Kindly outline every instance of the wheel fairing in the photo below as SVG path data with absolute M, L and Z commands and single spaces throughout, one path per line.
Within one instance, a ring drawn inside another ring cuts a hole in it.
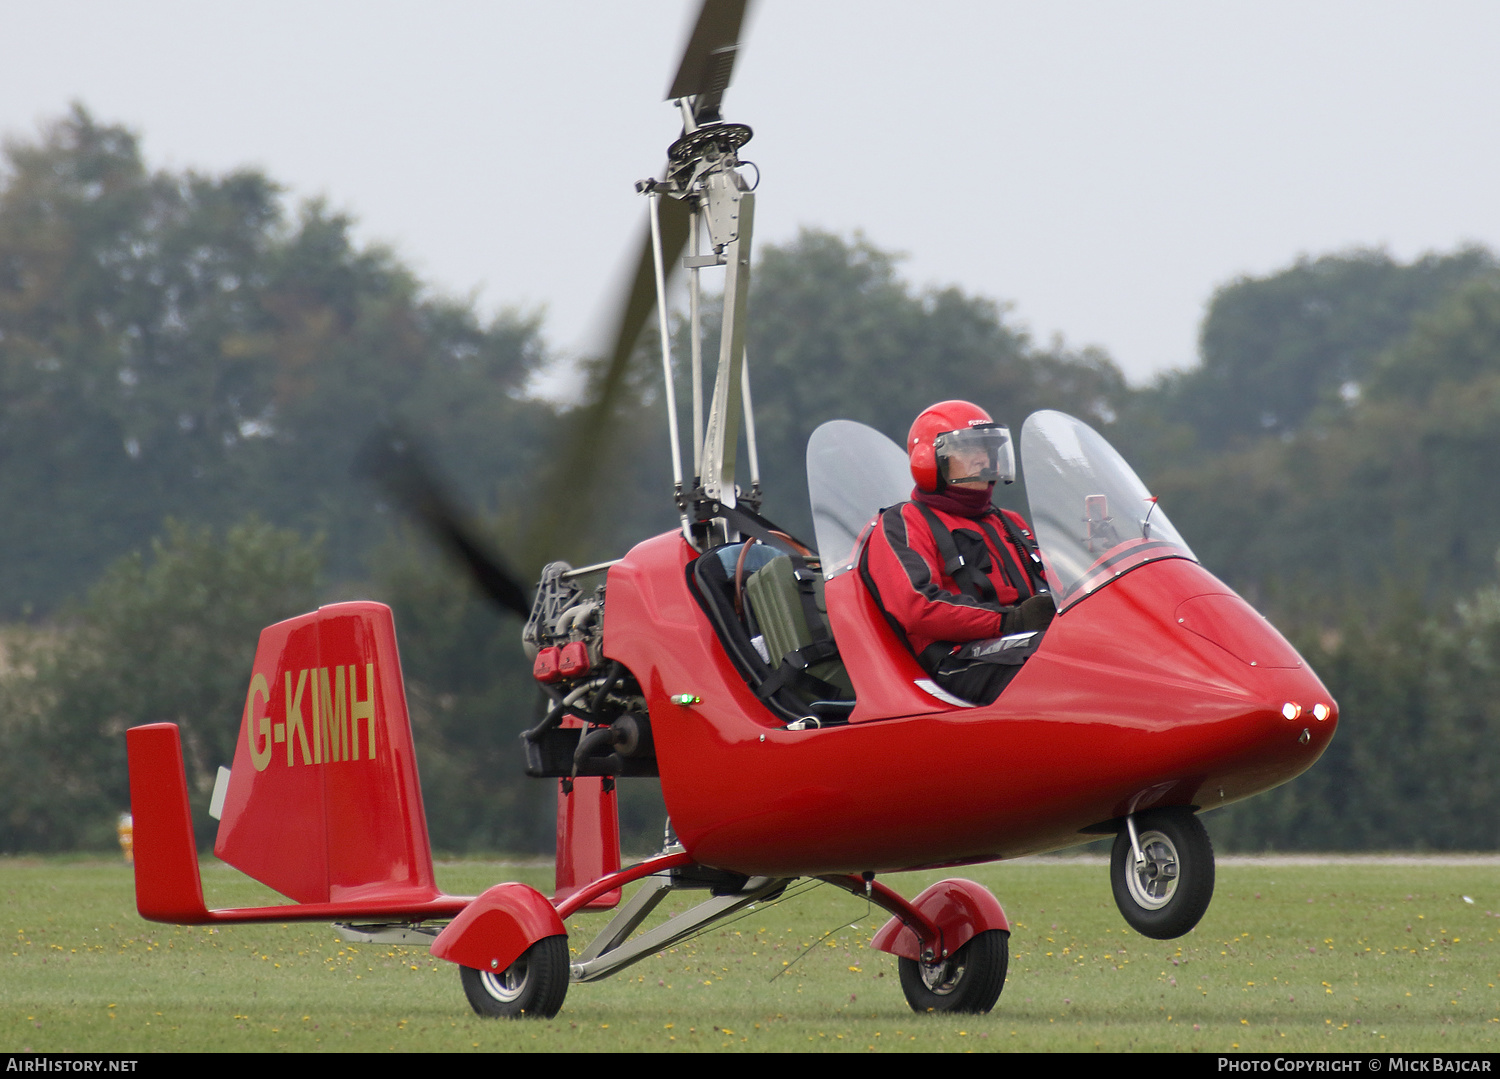
M 1010 924 L 998 900 L 983 886 L 969 880 L 951 879 L 933 884 L 911 901 L 911 906 L 938 928 L 942 949 L 951 955 L 980 933 L 991 930 L 1010 932 Z M 871 948 L 916 961 L 921 958 L 922 945 L 916 934 L 899 917 L 893 917 L 872 937 Z
M 506 970 L 532 945 L 543 938 L 557 935 L 566 936 L 566 929 L 550 900 L 535 889 L 520 883 L 502 883 L 487 890 L 454 919 L 439 935 L 430 948 L 433 956 L 481 971 Z

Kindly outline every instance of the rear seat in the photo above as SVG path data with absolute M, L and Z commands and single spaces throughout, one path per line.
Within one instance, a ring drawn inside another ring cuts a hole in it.
M 689 574 L 695 592 L 727 654 L 759 698 L 789 726 L 815 716 L 818 726 L 845 721 L 854 707 L 852 684 L 835 649 L 828 624 L 821 573 L 802 568 L 803 581 L 797 580 L 797 560 L 769 545 L 749 540 L 748 548 L 738 543 L 718 547 L 692 562 Z M 736 589 L 736 572 L 745 573 L 743 590 Z M 816 628 L 809 624 L 809 607 L 817 622 Z M 744 603 L 736 604 L 737 591 Z
M 766 649 L 765 656 L 774 678 L 780 676 L 788 688 L 806 701 L 853 699 L 853 687 L 833 641 L 827 613 L 823 574 L 805 568 L 800 571 L 804 579 L 800 580 L 791 558 L 780 554 L 746 580 L 745 596 Z M 804 589 L 812 590 L 813 604 L 805 602 Z M 818 618 L 817 626 L 808 624 L 810 615 Z

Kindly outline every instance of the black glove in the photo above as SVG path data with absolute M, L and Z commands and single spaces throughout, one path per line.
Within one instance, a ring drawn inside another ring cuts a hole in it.
M 1030 597 L 1022 602 L 1006 620 L 1006 632 L 1024 632 L 1045 630 L 1056 614 L 1056 606 L 1051 594 L 1043 593 Z

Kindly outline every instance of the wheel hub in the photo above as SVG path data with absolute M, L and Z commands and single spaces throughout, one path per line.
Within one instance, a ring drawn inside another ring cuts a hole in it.
M 1127 881 L 1131 895 L 1135 902 L 1145 909 L 1154 910 L 1164 907 L 1171 899 L 1177 889 L 1179 868 L 1177 850 L 1171 840 L 1161 832 L 1149 831 L 1141 834 L 1138 839 L 1144 860 L 1134 864 L 1127 876 Z
M 963 978 L 964 966 L 953 957 L 930 964 L 921 964 L 921 975 L 923 983 L 929 991 L 939 995 L 945 995 L 953 992 Z
M 497 1000 L 507 1003 L 513 1002 L 520 997 L 525 987 L 527 971 L 527 962 L 524 956 L 505 970 L 497 973 L 482 971 L 479 977 L 486 991 Z

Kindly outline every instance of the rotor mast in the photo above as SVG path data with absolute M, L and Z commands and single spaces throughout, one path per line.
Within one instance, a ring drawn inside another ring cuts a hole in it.
M 714 249 L 722 251 L 726 273 L 724 285 L 722 331 L 714 391 L 708 413 L 702 458 L 701 488 L 705 497 L 732 507 L 736 501 L 735 473 L 744 381 L 746 312 L 748 301 L 754 198 L 753 193 L 734 191 L 737 219 L 733 238 L 721 246 L 716 241 Z M 747 424 L 754 422 L 746 415 Z
M 681 259 L 692 275 L 693 447 L 694 484 L 684 491 L 677 434 L 675 388 L 669 344 L 663 269 L 658 269 L 657 302 L 673 457 L 675 492 L 686 530 L 713 518 L 713 505 L 733 507 L 742 499 L 735 482 L 740 421 L 743 412 L 747 439 L 754 444 L 753 418 L 748 409 L 745 345 L 755 198 L 740 171 L 739 149 L 753 137 L 748 125 L 723 121 L 719 108 L 737 48 L 734 38 L 702 41 L 706 29 L 700 20 L 669 93 L 682 114 L 683 130 L 670 147 L 663 178 L 639 181 L 637 190 L 652 197 L 653 237 L 662 197 L 678 199 L 689 209 L 692 253 Z M 725 267 L 720 345 L 713 392 L 705 423 L 701 418 L 701 345 L 698 309 L 700 270 L 711 265 Z M 758 474 L 746 502 L 759 504 Z M 727 522 L 720 521 L 716 532 L 728 539 Z M 710 251 L 698 253 L 705 229 Z M 728 27 L 708 28 L 723 34 Z

